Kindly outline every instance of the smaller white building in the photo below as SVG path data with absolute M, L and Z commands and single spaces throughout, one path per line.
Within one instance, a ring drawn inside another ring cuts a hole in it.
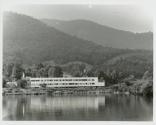
M 12 82 L 7 82 L 7 86 L 12 87 L 17 87 L 17 82 L 15 81 L 10 81 Z
M 83 87 L 88 86 L 95 86 L 93 87 L 100 86 L 105 86 L 105 82 L 98 82 L 98 78 L 96 77 L 69 77 L 63 78 L 65 77 L 60 77 L 58 78 L 29 78 L 30 82 L 30 87 L 35 88 L 39 88 L 43 86 L 41 85 L 45 85 L 47 87 L 78 87 L 85 86 Z

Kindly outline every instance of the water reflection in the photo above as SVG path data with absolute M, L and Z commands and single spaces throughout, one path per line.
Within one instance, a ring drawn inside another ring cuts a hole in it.
M 153 103 L 152 100 L 148 100 L 142 97 L 137 96 L 125 95 L 108 95 L 104 96 L 69 96 L 62 97 L 40 96 L 5 96 L 3 99 L 3 119 L 6 120 L 129 120 L 152 120 Z

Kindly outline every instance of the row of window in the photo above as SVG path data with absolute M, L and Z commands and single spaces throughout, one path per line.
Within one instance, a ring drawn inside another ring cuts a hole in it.
M 50 80 L 47 79 L 45 80 L 31 80 L 31 82 L 44 81 L 95 81 L 95 79 L 48 79 Z
M 45 84 L 48 85 L 95 85 L 95 83 L 47 83 L 49 84 Z M 30 84 L 33 86 L 35 84 Z
M 56 83 L 52 84 L 50 83 L 46 85 L 94 85 L 96 83 L 65 83 L 59 84 L 61 83 Z

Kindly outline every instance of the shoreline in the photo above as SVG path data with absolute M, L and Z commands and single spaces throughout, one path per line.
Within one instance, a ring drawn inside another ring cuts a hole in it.
M 14 95 L 37 95 L 35 96 L 40 95 L 47 95 L 58 96 L 79 95 L 96 95 L 94 96 L 99 95 L 112 94 L 116 94 L 131 95 L 141 95 L 143 94 L 136 93 L 132 93 L 128 91 L 123 92 L 117 91 L 112 90 L 114 89 L 106 89 L 106 88 L 101 90 L 99 89 L 90 90 L 80 89 L 79 90 L 73 89 L 66 89 L 62 90 L 54 89 L 32 89 L 34 90 L 30 89 L 21 89 L 17 88 L 15 89 L 7 89 L 3 90 L 2 96 L 3 94 L 3 96 Z
M 94 86 L 96 87 L 83 87 L 85 86 L 77 87 L 65 87 L 67 88 L 61 87 L 54 87 L 56 88 L 50 87 L 45 87 L 35 88 L 27 87 L 23 88 L 19 87 L 15 87 L 7 88 L 8 87 L 1 89 L 3 90 L 2 94 L 3 96 L 8 95 L 55 95 L 76 95 L 103 95 L 107 93 L 118 94 L 135 95 L 146 96 L 153 97 L 153 83 L 148 82 L 150 81 L 145 81 L 145 80 L 143 81 L 137 81 L 132 84 L 133 85 L 129 85 L 125 83 L 121 83 L 110 86 L 100 87 Z

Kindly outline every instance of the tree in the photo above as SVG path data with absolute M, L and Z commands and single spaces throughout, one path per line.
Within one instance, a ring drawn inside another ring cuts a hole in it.
M 98 76 L 98 80 L 101 81 L 103 81 L 104 79 L 106 86 L 107 86 L 120 83 L 125 77 L 123 74 L 124 73 L 119 72 L 115 70 L 111 71 L 113 72 L 108 71 L 110 72 L 107 71 L 106 73 L 103 71 L 98 71 L 97 76 Z
M 19 80 L 17 81 L 17 85 L 19 88 L 23 88 L 24 89 L 28 87 L 28 84 L 26 80 Z
M 45 68 L 42 68 L 38 70 L 39 76 L 40 77 L 47 77 L 47 72 L 46 74 Z
M 12 63 L 8 64 L 5 65 L 4 63 L 3 68 L 3 73 L 6 77 L 10 77 L 11 76 L 14 64 Z
M 61 67 L 57 66 L 55 66 L 54 73 L 54 77 L 63 77 L 63 72 Z
M 48 77 L 54 77 L 54 73 L 55 67 L 50 67 L 48 70 Z
M 42 63 L 37 64 L 36 66 L 38 70 L 45 67 L 44 66 Z
M 7 87 L 6 86 L 6 81 L 3 77 L 3 88 Z
M 26 76 L 30 76 L 31 77 L 32 76 L 32 72 L 31 68 L 29 68 L 25 70 L 25 74 Z
M 73 76 L 76 77 L 81 77 L 81 73 L 79 71 L 75 71 L 77 72 L 74 72 Z
M 50 77 L 63 77 L 63 72 L 61 67 L 57 66 L 52 67 L 52 65 L 48 70 L 48 74 L 47 72 L 49 78 Z
M 86 75 L 89 77 L 94 77 L 94 73 L 91 69 L 90 71 L 87 71 Z
M 144 79 L 145 80 L 150 78 L 150 75 L 149 71 L 147 71 L 143 74 L 142 79 Z
M 24 71 L 24 69 L 23 69 L 21 64 L 16 63 L 16 65 L 15 63 L 12 71 L 12 78 L 14 78 L 18 80 L 21 79 L 22 75 Z
M 105 75 L 103 71 L 100 71 L 98 74 L 98 80 L 102 82 L 104 79 L 104 77 Z
M 84 75 L 86 66 L 85 64 L 80 64 L 79 69 L 82 75 Z

